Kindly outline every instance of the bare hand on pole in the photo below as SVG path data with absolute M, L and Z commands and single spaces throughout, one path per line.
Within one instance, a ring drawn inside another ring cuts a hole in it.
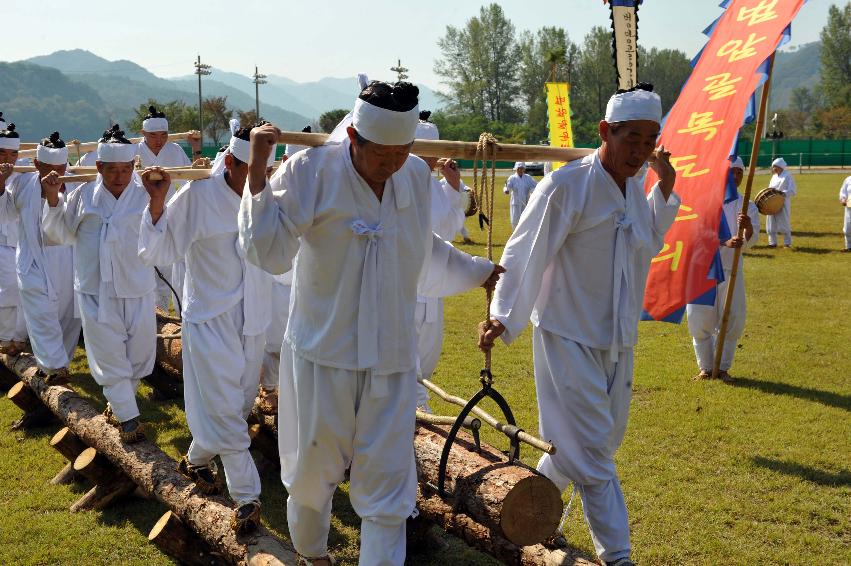
M 673 191 L 676 178 L 676 171 L 670 162 L 670 152 L 666 150 L 665 146 L 659 146 L 653 153 L 648 161 L 649 165 L 659 178 L 661 191 L 666 201 Z
M 140 174 L 143 185 L 150 197 L 149 207 L 152 223 L 156 224 L 162 215 L 164 210 L 165 202 L 171 183 L 171 178 L 168 172 L 160 167 L 151 167 L 146 169 Z
M 446 180 L 449 185 L 456 191 L 460 191 L 461 185 L 461 178 L 460 171 L 457 164 L 454 160 L 448 159 L 450 160 L 440 160 L 438 163 L 439 172 Z
M 249 174 L 248 178 L 249 188 L 253 196 L 259 194 L 265 187 L 267 182 L 266 173 L 268 160 L 270 153 L 274 151 L 281 133 L 281 130 L 272 124 L 266 123 L 261 126 L 253 128 L 250 133 L 250 141 Z
M 5 186 L 6 182 L 13 172 L 14 164 L 2 163 L 0 166 L 0 195 L 2 195 L 5 190 Z
M 45 198 L 49 206 L 53 207 L 57 206 L 59 200 L 58 196 L 63 183 L 62 179 L 58 172 L 52 171 L 41 179 L 42 197 Z

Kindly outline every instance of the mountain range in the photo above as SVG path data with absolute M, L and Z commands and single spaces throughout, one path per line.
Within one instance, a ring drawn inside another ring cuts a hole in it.
M 11 63 L 0 63 L 0 109 L 8 119 L 18 122 L 19 128 L 26 140 L 31 141 L 56 129 L 62 131 L 66 138 L 96 139 L 110 123 L 126 123 L 133 115 L 134 109 L 151 98 L 161 102 L 180 100 L 192 105 L 197 104 L 197 77 L 193 75 L 171 78 L 158 77 L 140 65 L 128 60 L 110 61 L 86 50 L 64 50 Z M 298 130 L 316 120 L 324 112 L 340 108 L 350 108 L 357 93 L 357 78 L 325 78 L 315 82 L 300 83 L 283 76 L 271 75 L 260 89 L 261 116 L 285 129 Z M 251 77 L 213 68 L 211 75 L 202 79 L 203 96 L 227 96 L 228 106 L 242 111 L 255 108 L 255 87 Z M 437 95 L 426 86 L 421 85 L 421 107 L 435 109 L 439 106 Z

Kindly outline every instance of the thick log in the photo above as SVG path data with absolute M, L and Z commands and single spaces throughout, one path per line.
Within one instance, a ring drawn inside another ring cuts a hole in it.
M 190 529 L 186 527 L 172 511 L 167 511 L 156 523 L 148 535 L 148 540 L 154 544 L 161 550 L 175 559 L 181 564 L 189 566 L 216 566 L 227 563 L 217 553 L 213 552 L 207 544 Z
M 168 317 L 158 313 L 157 320 L 158 335 L 161 337 L 157 339 L 157 354 L 156 352 L 157 365 L 173 379 L 178 380 L 182 382 L 182 342 L 181 338 L 160 338 L 163 336 L 180 336 L 181 330 L 181 326 L 179 322 L 175 322 L 172 317 Z
M 74 469 L 95 484 L 102 483 L 108 483 L 114 479 L 120 472 L 109 460 L 92 447 L 86 447 L 78 456 L 74 462 Z
M 74 470 L 94 483 L 94 487 L 70 507 L 71 513 L 86 510 L 103 509 L 133 492 L 136 488 L 135 484 L 124 472 L 117 468 L 94 448 L 88 446 L 76 458 L 73 465 Z
M 280 469 L 280 461 L 278 449 L 277 440 L 273 433 L 265 427 L 257 423 L 249 425 L 249 435 L 251 439 L 251 447 L 260 452 L 269 462 L 274 469 Z
M 446 532 L 458 537 L 472 547 L 492 556 L 506 564 L 525 566 L 592 566 L 598 563 L 570 548 L 551 549 L 539 544 L 528 546 L 520 546 L 512 543 L 497 533 L 477 522 L 469 516 L 459 511 L 436 495 L 425 495 L 421 493 L 418 497 L 417 506 L 421 517 L 442 527 Z
M 65 467 L 50 480 L 51 484 L 56 485 L 67 484 L 79 481 L 82 477 L 74 468 L 74 461 L 86 447 L 84 443 L 67 427 L 63 427 L 50 439 L 50 445 L 66 458 L 69 460 Z
M 450 495 L 455 511 L 468 515 L 478 523 L 514 544 L 522 546 L 541 543 L 554 533 L 561 517 L 562 507 L 561 494 L 551 481 L 525 466 L 507 462 L 506 457 L 493 447 L 483 444 L 477 453 L 472 437 L 460 430 L 447 460 L 445 488 Z M 417 429 L 414 441 L 420 485 L 428 492 L 438 484 L 438 473 L 441 455 L 450 427 L 422 424 Z
M 228 563 L 270 566 L 296 563 L 295 550 L 262 527 L 252 535 L 238 538 L 230 527 L 231 505 L 224 497 L 203 496 L 194 489 L 194 484 L 176 471 L 176 463 L 151 442 L 143 442 L 132 445 L 122 443 L 117 429 L 107 424 L 106 419 L 92 406 L 71 389 L 55 386 L 47 386 L 41 378 L 36 376 L 36 368 L 33 358 L 12 359 L 0 354 L 0 361 L 9 367 L 36 392 L 44 403 L 85 443 L 95 448 L 134 481 L 141 489 L 166 505 L 190 528 L 217 550 Z
M 19 380 L 17 376 L 7 368 L 0 364 L 0 392 L 8 392 L 11 387 L 15 385 Z
M 11 425 L 11 430 L 31 429 L 46 426 L 54 423 L 57 419 L 49 409 L 30 388 L 24 381 L 19 381 L 9 389 L 7 395 L 8 399 L 25 412 L 20 418 Z

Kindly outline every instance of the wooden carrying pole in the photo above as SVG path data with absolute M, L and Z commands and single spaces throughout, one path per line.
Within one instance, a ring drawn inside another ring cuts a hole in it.
M 88 142 L 80 142 L 73 140 L 65 144 L 67 148 L 76 152 L 81 153 L 92 151 L 97 149 L 98 141 Z M 190 138 L 200 139 L 200 133 L 196 130 L 190 130 L 190 131 L 178 133 L 172 133 L 168 135 L 168 141 L 170 142 L 186 140 Z M 20 149 L 18 156 L 20 158 L 31 158 L 36 156 L 37 149 L 33 148 L 29 149 Z M 128 138 L 133 143 L 140 143 L 145 137 Z M 31 144 L 22 144 L 22 146 L 28 146 Z
M 747 214 L 748 210 L 754 176 L 759 154 L 760 143 L 763 130 L 764 118 L 766 113 L 774 62 L 774 52 L 769 59 L 767 78 L 763 86 L 754 137 L 747 177 L 745 192 L 742 198 L 741 214 Z M 717 380 L 720 369 L 720 364 L 723 353 L 724 345 L 728 328 L 730 310 L 734 294 L 742 250 L 742 247 L 736 247 L 734 251 L 734 255 L 731 273 L 727 288 L 721 324 L 716 342 L 716 347 L 711 377 Z M 744 232 L 743 226 L 739 223 L 737 231 L 738 238 L 743 238 Z
M 595 149 L 577 148 L 562 148 L 549 146 L 514 144 L 505 144 L 495 143 L 495 159 L 503 161 L 572 161 L 593 153 Z M 445 140 L 426 140 L 416 139 L 409 153 L 424 157 L 450 157 L 462 159 L 475 159 L 477 143 Z M 277 142 L 314 147 L 324 145 L 329 134 L 294 132 L 281 132 Z
M 169 174 L 172 181 L 181 180 L 196 180 L 209 178 L 211 169 L 203 168 L 196 168 L 187 167 L 183 168 L 164 168 Z M 95 180 L 98 174 L 96 173 L 88 173 L 73 175 L 60 176 L 59 178 L 63 183 L 88 182 Z M 155 181 L 161 178 L 157 173 L 152 173 L 150 178 Z

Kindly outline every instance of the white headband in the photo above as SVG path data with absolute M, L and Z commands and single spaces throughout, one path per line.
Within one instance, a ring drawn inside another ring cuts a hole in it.
M 229 143 L 228 151 L 236 158 L 243 162 L 248 163 L 250 154 L 250 142 L 236 137 L 232 136 Z
M 20 150 L 20 138 L 0 137 L 0 149 Z
M 148 118 L 143 121 L 142 126 L 142 130 L 149 133 L 160 132 L 167 132 L 169 128 L 168 127 L 168 122 L 166 118 Z
M 517 162 L 516 162 L 513 168 L 515 170 L 519 169 L 520 168 L 526 168 L 526 166 L 525 162 L 519 161 Z
M 37 160 L 42 163 L 52 165 L 67 165 L 68 161 L 68 151 L 67 147 L 59 148 L 48 148 L 40 144 L 37 146 L 36 159 Z
M 416 136 L 417 125 L 419 121 L 419 107 L 417 106 L 406 112 L 399 112 L 380 108 L 358 98 L 355 103 L 352 118 L 352 124 L 355 129 L 363 138 L 376 144 L 393 146 L 406 145 L 412 142 Z
M 783 169 L 787 168 L 787 163 L 786 163 L 784 158 L 780 157 L 778 158 L 777 158 L 772 162 L 772 166 L 776 166 L 781 168 Z
M 97 161 L 105 163 L 120 163 L 133 161 L 137 152 L 138 146 L 135 144 L 109 143 L 98 143 L 97 152 Z
M 416 127 L 415 137 L 416 139 L 433 140 L 440 140 L 438 127 L 434 123 L 423 121 L 419 121 Z
M 731 163 L 731 168 L 745 169 L 744 168 L 744 166 L 743 161 L 740 156 L 736 156 L 736 157 Z
M 613 95 L 609 100 L 606 108 L 605 121 L 609 123 L 625 122 L 635 120 L 649 120 L 661 125 L 662 115 L 661 97 L 655 93 L 639 89 Z

